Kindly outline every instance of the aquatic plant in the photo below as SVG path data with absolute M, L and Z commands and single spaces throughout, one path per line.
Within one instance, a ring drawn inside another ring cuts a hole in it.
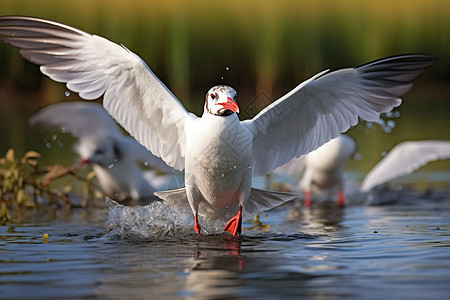
M 78 165 L 67 167 L 62 166 L 58 164 L 42 167 L 39 164 L 40 153 L 32 150 L 28 151 L 20 158 L 16 158 L 14 149 L 8 149 L 5 156 L 0 159 L 0 224 L 5 223 L 12 219 L 8 208 L 13 207 L 18 209 L 25 208 L 37 208 L 41 205 L 45 205 L 54 208 L 63 208 L 68 209 L 76 205 L 69 196 L 72 186 L 68 185 L 61 187 L 56 187 L 52 184 L 55 180 L 68 175 L 83 183 L 83 200 L 80 206 L 86 206 L 90 203 L 94 203 L 96 199 L 103 199 L 103 195 L 99 191 L 93 180 L 95 173 L 92 171 L 85 176 L 81 175 L 81 171 Z

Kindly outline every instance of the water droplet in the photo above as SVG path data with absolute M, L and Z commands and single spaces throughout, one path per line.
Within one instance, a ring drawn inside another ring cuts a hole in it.
M 368 128 L 372 128 L 373 127 L 373 123 L 371 122 L 367 122 L 367 126 Z
M 149 164 L 146 160 L 144 163 L 145 166 L 149 166 Z
M 225 78 L 222 76 L 221 79 L 222 80 Z
M 111 164 L 107 167 L 110 169 L 112 169 L 114 166 L 114 164 Z
M 387 151 L 382 151 L 381 154 L 382 157 L 385 157 L 387 153 Z
M 396 118 L 400 117 L 400 112 L 399 111 L 395 111 L 394 113 L 394 117 Z
M 392 112 L 388 112 L 385 114 L 387 118 L 392 118 L 393 116 L 393 112 L 391 111 Z
M 357 161 L 360 161 L 362 159 L 362 155 L 360 153 L 356 153 L 353 155 L 353 159 Z
M 65 91 L 65 96 L 68 97 L 70 96 L 70 92 L 69 91 Z
M 45 148 L 51 148 L 51 144 L 47 142 L 45 146 L 47 147 Z
M 62 133 L 66 133 L 66 128 L 64 127 L 62 127 L 61 130 Z
M 390 119 L 387 123 L 387 126 L 390 128 L 394 128 L 396 125 L 395 121 L 391 120 Z
M 224 177 L 226 175 L 222 173 L 221 172 L 221 177 Z
M 57 135 L 52 135 L 52 139 L 51 137 L 52 141 L 56 141 L 57 139 Z
M 251 169 L 253 167 L 250 165 L 248 165 L 248 168 Z
M 228 66 L 224 69 L 227 71 L 230 69 Z

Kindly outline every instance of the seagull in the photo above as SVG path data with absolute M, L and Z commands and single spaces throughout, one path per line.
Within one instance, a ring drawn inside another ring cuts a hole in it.
M 409 174 L 432 161 L 438 160 L 449 159 L 450 157 L 450 141 L 436 140 L 425 140 L 421 141 L 408 141 L 397 144 L 382 160 L 375 165 L 365 177 L 360 187 L 360 191 L 366 192 L 377 186 L 395 178 L 399 177 L 403 175 Z
M 306 154 L 345 131 L 358 122 L 358 117 L 369 121 L 378 119 L 380 113 L 387 112 L 401 104 L 400 96 L 412 88 L 412 81 L 438 60 L 432 56 L 420 54 L 399 55 L 370 62 L 355 68 L 347 68 L 331 72 L 325 70 L 305 81 L 283 96 L 266 107 L 253 118 L 241 121 L 237 115 L 239 111 L 234 88 L 222 85 L 212 87 L 206 94 L 203 115 L 199 117 L 187 111 L 176 97 L 157 77 L 141 58 L 125 47 L 98 36 L 58 22 L 33 17 L 7 16 L 0 18 L 0 39 L 9 44 L 18 47 L 23 58 L 39 65 L 41 72 L 56 81 L 66 83 L 67 88 L 78 93 L 84 100 L 92 100 L 103 96 L 103 105 L 119 124 L 155 155 L 161 158 L 172 168 L 185 171 L 185 188 L 157 193 L 162 199 L 187 199 L 194 216 L 196 233 L 200 234 L 201 228 L 198 219 L 200 208 L 205 207 L 235 215 L 225 226 L 225 230 L 236 236 L 242 232 L 242 214 L 270 208 L 283 202 L 282 195 L 252 188 L 252 177 L 265 175 L 293 158 Z
M 337 137 L 329 141 L 313 151 L 303 156 L 293 159 L 286 164 L 278 168 L 273 172 L 277 173 L 290 175 L 297 174 L 302 174 L 299 184 L 299 189 L 305 193 L 305 206 L 311 206 L 311 196 L 328 194 L 338 189 L 338 197 L 337 206 L 343 206 L 346 198 L 343 187 L 344 183 L 344 167 L 346 162 L 356 154 L 356 143 L 352 137 L 342 134 Z
M 96 174 L 100 187 L 107 196 L 122 203 L 135 204 L 141 204 L 150 203 L 157 199 L 153 194 L 156 190 L 149 182 L 138 163 L 142 162 L 160 170 L 169 171 L 169 167 L 159 158 L 154 156 L 133 138 L 123 135 L 120 129 L 112 118 L 100 104 L 80 101 L 76 102 L 59 103 L 45 107 L 32 116 L 29 121 L 32 126 L 58 127 L 61 131 L 70 133 L 79 139 L 74 150 L 81 156 L 81 165 L 91 164 Z

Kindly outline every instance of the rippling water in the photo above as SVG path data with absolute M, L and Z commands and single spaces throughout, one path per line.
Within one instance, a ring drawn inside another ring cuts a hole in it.
M 291 203 L 259 216 L 261 223 L 245 221 L 243 235 L 237 238 L 215 233 L 196 237 L 187 218 L 180 221 L 187 231 L 148 236 L 129 234 L 141 229 L 136 214 L 117 216 L 119 207 L 111 207 L 111 211 L 97 209 L 89 211 L 80 209 L 65 213 L 27 212 L 20 216 L 22 222 L 0 227 L 0 298 L 128 298 L 173 299 L 289 299 L 309 298 L 314 299 L 378 299 L 385 297 L 399 299 L 446 298 L 450 290 L 450 196 L 448 191 L 425 193 L 409 192 L 403 199 L 400 193 L 391 193 L 398 200 L 409 200 L 375 206 L 352 205 L 339 209 L 332 205 L 316 205 L 310 208 L 295 208 Z M 132 225 L 127 234 L 120 231 L 127 221 Z M 45 233 L 51 234 L 47 244 L 42 240 Z

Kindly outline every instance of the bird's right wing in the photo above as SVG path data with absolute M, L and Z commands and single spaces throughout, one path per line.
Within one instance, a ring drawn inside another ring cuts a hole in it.
M 173 172 L 174 170 L 167 165 L 162 159 L 158 157 L 153 155 L 149 150 L 139 143 L 133 138 L 125 136 L 121 136 L 120 138 L 115 141 L 116 145 L 120 148 L 121 153 L 125 154 L 134 162 L 139 162 L 144 163 L 145 166 L 151 167 L 159 170 L 165 172 Z
M 413 80 L 419 76 L 424 70 L 434 64 L 437 60 L 433 56 L 417 54 L 407 54 L 380 59 L 355 68 L 347 68 L 328 73 L 322 72 L 305 81 L 288 93 L 265 108 L 252 119 L 241 122 L 253 135 L 253 153 L 252 171 L 254 177 L 264 175 L 287 162 L 291 159 L 308 153 L 345 131 L 357 123 L 359 117 L 369 121 L 373 121 L 379 118 L 380 113 L 387 112 L 400 105 L 401 101 L 399 97 L 411 89 Z
M 0 40 L 19 48 L 22 56 L 28 60 L 41 66 L 40 70 L 55 81 L 67 83 L 67 87 L 71 90 L 78 93 L 83 99 L 90 100 L 98 98 L 104 95 L 103 104 L 110 114 L 134 137 L 154 154 L 164 159 L 167 164 L 179 170 L 184 169 L 185 141 L 184 125 L 195 116 L 187 112 L 180 102 L 170 91 L 153 73 L 143 60 L 123 46 L 114 43 L 106 39 L 57 22 L 32 17 L 12 16 L 0 17 Z
M 414 141 L 404 142 L 397 145 L 365 176 L 360 188 L 361 191 L 367 191 L 379 185 L 397 177 L 411 173 L 429 162 L 442 159 L 450 159 L 450 141 L 431 141 Z
M 302 156 L 293 158 L 290 161 L 274 170 L 273 173 L 287 175 L 299 175 L 303 173 L 305 169 L 305 163 L 306 157 L 307 156 L 303 155 Z

